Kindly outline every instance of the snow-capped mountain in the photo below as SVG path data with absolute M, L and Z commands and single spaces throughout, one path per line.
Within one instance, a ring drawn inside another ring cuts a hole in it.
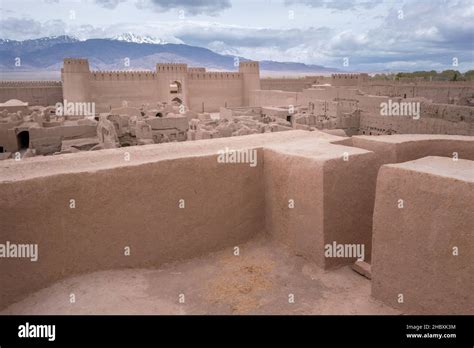
M 0 75 L 5 72 L 10 72 L 44 70 L 60 71 L 64 58 L 88 58 L 92 70 L 124 70 L 123 58 L 127 56 L 130 60 L 130 65 L 127 69 L 139 70 L 144 69 L 154 71 L 157 62 L 185 63 L 191 66 L 198 66 L 216 70 L 236 70 L 234 59 L 246 60 L 245 57 L 238 56 L 236 51 L 233 55 L 228 51 L 224 54 L 217 53 L 207 48 L 188 45 L 183 43 L 170 43 L 174 38 L 167 38 L 168 43 L 161 39 L 129 33 L 110 38 L 101 38 L 81 40 L 68 36 L 47 37 L 20 41 L 5 39 L 0 39 Z M 290 62 L 260 61 L 260 67 L 262 71 L 276 71 L 293 72 L 313 74 L 317 73 L 334 72 L 334 69 L 321 66 Z M 21 57 L 21 66 L 16 65 L 17 57 Z
M 157 38 L 156 38 L 149 36 L 143 36 L 128 32 L 130 33 L 123 33 L 123 34 L 112 37 L 112 40 L 124 41 L 126 42 L 152 44 L 165 44 L 169 43 L 164 40 Z
M 32 39 L 21 41 L 6 39 L 0 39 L 0 51 L 8 51 L 12 52 L 16 54 L 35 51 L 41 49 L 48 48 L 60 44 L 65 44 L 74 43 L 80 41 L 76 38 L 71 36 L 64 35 L 56 36 L 44 37 L 36 39 Z

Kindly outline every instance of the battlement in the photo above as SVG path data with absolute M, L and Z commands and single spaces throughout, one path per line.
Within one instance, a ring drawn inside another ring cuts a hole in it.
M 188 71 L 187 64 L 177 63 L 159 63 L 157 64 L 156 65 L 156 72 L 158 73 L 177 72 L 186 72 Z
M 239 64 L 240 67 L 248 67 L 259 68 L 259 62 L 255 61 L 241 61 Z
M 246 73 L 259 73 L 259 62 L 255 61 L 241 61 L 239 64 L 239 72 Z
M 143 80 L 154 80 L 157 76 L 155 72 L 147 71 L 94 71 L 90 73 L 90 79 L 97 81 L 122 81 Z
M 188 73 L 188 78 L 192 80 L 216 80 L 229 79 L 227 80 L 236 79 L 241 79 L 242 77 L 242 73 L 238 72 L 210 72 L 198 73 L 200 72 L 195 73 L 191 72 L 193 73 Z
M 65 58 L 63 62 L 63 67 L 60 72 L 72 73 L 76 73 L 89 72 L 89 63 L 87 59 L 77 58 Z
M 206 68 L 202 67 L 189 67 L 188 69 L 188 73 L 204 73 L 206 72 Z
M 88 59 L 84 58 L 65 58 L 64 61 L 64 65 L 75 64 L 84 65 L 88 65 Z
M 0 88 L 17 87 L 59 87 L 63 86 L 61 81 L 53 80 L 43 80 L 33 81 L 35 80 L 30 81 L 24 80 L 26 81 L 17 81 L 1 80 L 0 83 Z
M 337 74 L 332 74 L 331 77 L 333 79 L 366 79 L 368 78 L 368 74 L 364 73 L 357 74 L 353 73 L 341 73 Z
M 368 74 L 366 73 L 340 73 L 338 74 L 332 74 L 331 77 L 331 85 L 336 86 L 357 86 L 362 84 L 366 84 L 368 81 Z

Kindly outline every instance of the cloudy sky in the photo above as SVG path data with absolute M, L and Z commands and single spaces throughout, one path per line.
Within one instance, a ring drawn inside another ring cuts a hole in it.
M 261 60 L 293 61 L 352 70 L 376 71 L 389 70 L 433 70 L 455 69 L 463 71 L 474 68 L 474 0 L 126 0 L 0 0 L 0 38 L 21 40 L 49 36 L 66 34 L 82 39 L 111 37 L 127 32 L 159 38 L 171 43 L 182 43 L 209 48 L 219 53 L 243 56 L 247 58 Z

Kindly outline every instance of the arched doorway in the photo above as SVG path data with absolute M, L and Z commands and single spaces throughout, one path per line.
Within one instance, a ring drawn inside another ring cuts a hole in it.
M 29 132 L 27 131 L 22 131 L 17 134 L 17 140 L 19 149 L 27 149 L 29 146 L 29 140 L 30 142 L 29 136 Z

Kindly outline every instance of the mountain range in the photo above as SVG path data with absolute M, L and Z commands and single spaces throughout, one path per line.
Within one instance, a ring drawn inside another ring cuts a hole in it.
M 33 71 L 60 71 L 64 58 L 88 58 L 91 69 L 96 70 L 155 70 L 155 64 L 159 62 L 172 63 L 185 63 L 189 66 L 205 67 L 210 70 L 235 70 L 235 56 L 216 53 L 206 48 L 184 44 L 169 43 L 163 40 L 147 36 L 142 36 L 131 33 L 126 33 L 115 37 L 95 39 L 81 40 L 68 36 L 47 37 L 20 41 L 4 39 L 0 39 L 0 73 L 24 72 Z M 321 74 L 328 74 L 339 70 L 322 66 L 291 62 L 281 62 L 265 60 L 260 62 L 260 69 L 267 72 Z M 241 61 L 249 60 L 244 57 L 237 57 Z M 129 60 L 129 66 L 125 65 Z

